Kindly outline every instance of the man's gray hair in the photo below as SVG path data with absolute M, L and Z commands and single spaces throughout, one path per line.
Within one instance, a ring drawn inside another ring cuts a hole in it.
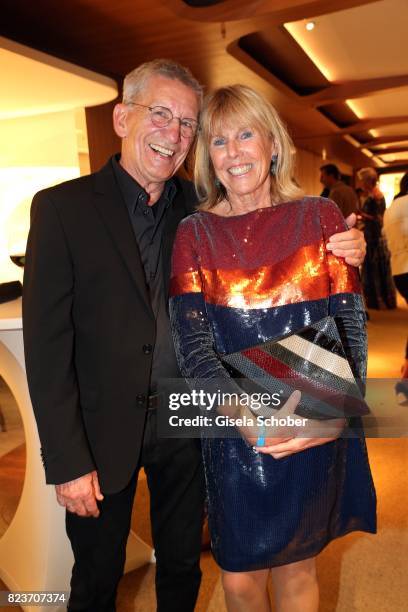
M 143 63 L 126 75 L 123 84 L 123 103 L 128 103 L 134 100 L 141 92 L 145 86 L 148 79 L 153 76 L 158 75 L 171 79 L 178 80 L 191 89 L 196 93 L 201 106 L 203 95 L 203 88 L 188 68 L 181 65 L 173 60 L 163 59 L 156 59 L 151 61 Z

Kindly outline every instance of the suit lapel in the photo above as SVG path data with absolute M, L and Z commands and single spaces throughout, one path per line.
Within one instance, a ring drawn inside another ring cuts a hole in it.
M 112 239 L 114 246 L 119 253 L 144 302 L 149 312 L 153 317 L 145 276 L 139 250 L 122 195 L 117 185 L 110 161 L 95 175 L 94 204 L 106 228 Z

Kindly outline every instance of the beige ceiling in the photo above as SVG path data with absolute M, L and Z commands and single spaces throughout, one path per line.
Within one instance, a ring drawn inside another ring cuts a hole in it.
M 378 116 L 386 116 L 390 117 L 403 115 L 408 113 L 408 87 L 389 90 L 383 93 L 378 93 L 362 98 L 357 98 L 353 100 L 353 110 L 356 109 L 358 116 L 365 119 Z M 408 37 L 407 39 L 407 59 L 408 57 Z M 408 74 L 408 66 L 407 71 Z
M 355 168 L 372 163 L 384 165 L 378 157 L 377 138 L 406 136 L 408 119 L 408 58 L 407 47 L 408 0 L 223 0 L 214 5 L 201 8 L 191 8 L 182 0 L 60 0 L 43 0 L 37 3 L 20 0 L 2 0 L 3 34 L 15 40 L 120 80 L 125 74 L 139 63 L 157 57 L 170 57 L 188 66 L 208 89 L 234 82 L 244 82 L 256 88 L 270 99 L 288 124 L 296 146 L 321 155 L 323 151 L 330 157 Z M 71 96 L 73 87 L 54 86 L 58 82 L 49 76 L 60 104 Z M 34 83 L 25 83 L 20 93 L 28 103 Z M 310 33 L 305 30 L 305 23 L 312 19 L 316 26 Z M 38 107 L 47 102 L 39 91 Z M 284 23 L 296 35 L 299 45 L 285 28 Z M 384 150 L 397 148 L 386 143 Z
M 391 126 L 387 128 L 383 128 L 377 130 L 373 130 L 374 136 L 378 136 L 382 135 L 386 136 L 388 135 L 392 135 L 397 137 L 404 134 L 408 136 L 408 122 L 407 124 L 403 124 L 395 126 Z M 408 138 L 404 138 L 403 140 L 397 140 L 400 146 L 406 146 L 408 151 Z M 390 146 L 389 142 L 388 144 L 380 144 L 376 146 L 379 148 L 385 149 Z
M 2 94 L 0 98 L 0 119 L 9 119 L 24 116 L 49 113 L 82 107 L 98 105 L 111 100 L 117 96 L 117 86 L 115 81 L 105 76 L 51 56 L 2 37 L 0 37 L 0 73 L 2 77 Z
M 391 143 L 385 144 L 380 144 L 376 146 L 378 147 L 376 148 L 385 150 L 391 146 L 395 146 L 397 145 L 401 147 L 405 147 L 407 150 L 408 152 L 408 140 L 404 140 L 404 141 L 396 143 L 390 144 Z M 407 123 L 407 128 L 405 133 L 408 134 L 408 125 Z
M 333 84 L 353 83 L 359 80 L 376 79 L 387 77 L 408 77 L 408 0 L 380 0 L 380 1 L 302 20 L 284 24 L 287 30 L 324 76 Z M 384 84 L 371 94 L 347 99 L 346 103 L 359 119 L 364 120 L 379 118 L 408 117 L 408 85 L 402 85 L 388 89 Z M 374 139 L 384 137 L 398 136 L 397 142 L 400 148 L 407 144 L 408 122 L 375 127 L 366 132 Z M 406 161 L 408 157 L 408 145 L 406 150 L 381 155 L 382 162 Z M 391 147 L 395 147 L 395 141 L 380 145 L 384 151 Z M 315 27 L 309 32 L 305 26 L 311 20 Z M 369 141 L 369 145 L 374 145 L 374 141 Z
M 400 153 L 386 154 L 381 154 L 381 159 L 386 162 L 391 162 L 405 160 L 407 159 L 407 153 L 405 152 L 398 152 Z
M 408 0 L 381 0 L 370 4 L 286 24 L 284 25 L 308 54 L 317 66 L 331 82 L 408 74 L 408 41 L 407 36 L 408 14 Z M 305 21 L 314 21 L 315 27 L 311 32 L 305 29 Z M 405 49 L 400 44 L 405 40 Z

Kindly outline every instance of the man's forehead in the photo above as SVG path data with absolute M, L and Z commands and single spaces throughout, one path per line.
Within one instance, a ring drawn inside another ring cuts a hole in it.
M 190 111 L 190 116 L 192 113 L 196 114 L 199 112 L 200 104 L 199 98 L 196 92 L 191 88 L 178 79 L 173 79 L 160 75 L 152 75 L 147 80 L 141 93 L 140 99 L 143 98 L 143 102 L 151 105 L 159 105 L 171 108 L 173 107 L 182 108 Z

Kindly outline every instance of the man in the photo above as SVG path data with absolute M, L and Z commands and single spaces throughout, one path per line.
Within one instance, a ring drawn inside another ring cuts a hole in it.
M 150 491 L 152 532 L 157 561 L 156 589 L 159 612 L 193 612 L 200 581 L 199 562 L 203 499 L 203 477 L 199 451 L 194 440 L 159 439 L 156 432 L 157 397 L 162 379 L 179 377 L 166 310 L 172 245 L 179 221 L 193 210 L 195 197 L 192 185 L 175 177 L 195 137 L 202 89 L 188 70 L 171 61 L 157 60 L 141 65 L 124 79 L 123 102 L 115 106 L 113 118 L 115 131 L 122 139 L 121 155 L 112 157 L 101 171 L 40 192 L 34 197 L 25 271 L 23 312 L 27 374 L 41 441 L 47 483 L 56 484 L 57 501 L 67 509 L 66 524 L 75 559 L 71 584 L 70 611 L 112 612 L 115 608 L 115 596 L 125 559 L 125 549 L 138 471 L 144 466 Z M 329 248 L 358 265 L 363 257 L 364 241 L 355 229 L 335 236 Z
M 340 173 L 336 165 L 332 164 L 325 164 L 320 169 L 321 173 L 320 177 L 320 181 L 328 191 L 327 197 L 333 200 L 337 204 L 345 218 L 351 214 L 357 212 L 358 208 L 358 199 L 354 190 L 349 186 L 342 182 Z

